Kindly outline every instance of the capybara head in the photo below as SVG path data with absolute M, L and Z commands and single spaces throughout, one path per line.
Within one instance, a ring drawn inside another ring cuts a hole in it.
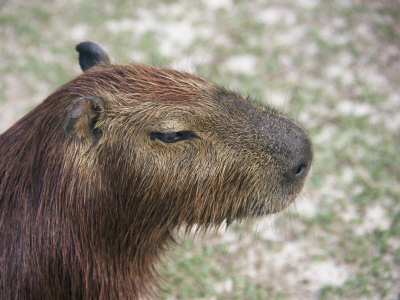
M 0 286 L 3 295 L 25 298 L 35 297 L 134 298 L 145 294 L 152 279 L 154 263 L 174 230 L 183 225 L 190 227 L 196 224 L 203 228 L 248 217 L 278 212 L 288 206 L 300 193 L 311 165 L 312 157 L 311 142 L 305 131 L 298 124 L 274 110 L 254 103 L 250 100 L 193 75 L 168 69 L 139 64 L 112 65 L 107 55 L 96 43 L 84 42 L 77 46 L 82 74 L 62 87 L 0 137 L 0 155 L 1 243 L 12 250 L 0 250 L 3 267 Z M 27 265 L 10 261 L 18 259 L 28 261 Z M 36 278 L 26 278 L 34 273 Z
M 277 212 L 289 205 L 300 192 L 309 169 L 312 157 L 310 140 L 304 130 L 291 120 L 271 109 L 264 107 L 202 79 L 186 73 L 136 64 L 125 66 L 108 65 L 108 57 L 91 43 L 83 43 L 78 46 L 82 70 L 91 69 L 89 54 L 96 66 L 72 82 L 77 94 L 68 111 L 67 118 L 78 124 L 76 128 L 67 122 L 70 133 L 78 137 L 71 146 L 79 157 L 88 156 L 93 168 L 103 168 L 102 173 L 110 176 L 116 190 L 126 193 L 124 198 L 142 202 L 148 209 L 149 214 L 158 206 L 154 212 L 166 218 L 173 218 L 180 223 L 215 224 L 253 215 L 260 215 Z M 90 147 L 81 147 L 86 142 L 91 142 Z M 150 199 L 153 205 L 145 204 Z

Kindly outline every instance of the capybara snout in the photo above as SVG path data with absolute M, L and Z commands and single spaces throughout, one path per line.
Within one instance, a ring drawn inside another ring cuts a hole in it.
M 267 141 L 268 144 L 267 151 L 271 151 L 272 155 L 271 156 L 278 160 L 279 168 L 284 179 L 287 180 L 283 182 L 288 186 L 301 183 L 307 175 L 310 169 L 313 157 L 311 141 L 309 137 L 302 127 L 293 121 L 283 116 L 279 116 L 277 120 L 270 125 L 266 127 Z M 267 114 L 266 118 L 269 123 L 271 117 Z
M 287 170 L 283 175 L 290 181 L 300 181 L 304 179 L 307 175 L 310 169 L 312 160 L 312 151 L 311 142 L 308 136 L 301 129 L 289 135 L 290 144 L 289 142 L 291 156 L 289 158 L 287 164 Z

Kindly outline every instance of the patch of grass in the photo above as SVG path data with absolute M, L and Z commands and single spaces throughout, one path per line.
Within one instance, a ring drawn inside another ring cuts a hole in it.
M 33 15 L 36 19 L 37 20 L 43 23 L 46 22 L 48 22 L 51 18 L 51 12 L 49 11 L 47 6 L 35 6 L 32 11 Z
M 7 99 L 7 95 L 5 90 L 1 88 L 0 89 L 0 102 L 5 102 Z
M 161 54 L 159 50 L 158 44 L 159 45 L 158 39 L 155 33 L 151 31 L 147 31 L 142 37 L 137 48 L 147 54 L 148 59 L 148 63 L 156 65 L 162 65 L 160 66 L 168 65 L 168 62 L 170 62 L 166 56 Z
M 236 292 L 233 297 L 229 295 L 222 295 L 222 299 L 227 299 L 248 300 L 271 299 L 283 299 L 281 295 L 277 297 L 274 296 L 270 291 L 266 290 L 262 287 L 258 286 L 257 285 L 242 279 L 243 280 L 236 280 L 234 284 Z
M 174 254 L 174 260 L 173 264 L 169 264 L 163 273 L 163 277 L 170 279 L 175 291 L 179 291 L 176 295 L 181 299 L 190 299 L 202 297 L 215 294 L 215 290 L 212 288 L 213 284 L 213 280 L 209 276 L 212 271 L 212 267 L 210 264 L 214 255 L 213 250 L 209 247 L 204 247 L 202 251 L 189 257 L 182 255 L 182 253 L 178 252 Z M 194 250 L 193 242 L 189 240 L 184 240 L 184 248 L 185 252 L 191 252 Z M 162 298 L 166 299 L 171 292 L 170 287 L 164 287 L 161 296 Z
M 4 14 L 0 15 L 0 25 L 3 26 L 13 26 L 13 27 L 17 25 L 16 18 L 16 16 L 9 14 Z
M 26 58 L 27 62 L 27 69 L 40 81 L 47 82 L 52 79 L 49 75 L 49 69 L 47 65 L 43 64 L 36 56 L 32 55 L 28 55 Z
M 321 210 L 316 213 L 316 215 L 311 218 L 307 218 L 303 219 L 304 224 L 309 227 L 316 226 L 320 229 L 324 230 L 326 233 L 332 232 L 337 230 L 336 225 L 340 220 L 340 218 L 337 213 L 337 211 L 334 204 L 330 203 L 327 203 Z
M 348 280 L 341 286 L 326 286 L 321 289 L 321 294 L 320 299 L 357 299 L 366 297 L 371 298 L 377 290 L 380 297 L 384 297 L 387 293 L 392 285 L 393 282 L 386 282 L 386 286 L 376 286 L 377 281 L 371 280 L 371 272 L 366 274 L 357 274 L 353 279 Z M 379 280 L 378 284 L 382 282 Z

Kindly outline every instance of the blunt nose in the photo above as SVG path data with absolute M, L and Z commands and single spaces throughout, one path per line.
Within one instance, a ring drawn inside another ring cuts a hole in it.
M 288 180 L 293 181 L 304 179 L 307 175 L 311 166 L 312 158 L 312 148 L 310 139 L 303 133 L 296 132 L 298 134 L 292 134 L 290 137 L 291 156 L 284 175 Z

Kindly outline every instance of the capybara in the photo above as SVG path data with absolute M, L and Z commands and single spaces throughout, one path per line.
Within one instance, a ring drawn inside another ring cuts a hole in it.
M 174 70 L 135 63 L 125 65 L 111 64 L 107 54 L 96 43 L 84 42 L 77 46 L 81 68 L 84 72 L 60 88 L 0 136 L 0 299 L 134 299 L 151 297 L 156 285 L 156 264 L 179 227 L 204 229 L 252 216 L 260 216 L 277 212 L 287 207 L 301 191 L 312 161 L 311 141 L 305 131 L 292 120 L 272 109 L 254 103 L 250 100 L 191 74 Z

